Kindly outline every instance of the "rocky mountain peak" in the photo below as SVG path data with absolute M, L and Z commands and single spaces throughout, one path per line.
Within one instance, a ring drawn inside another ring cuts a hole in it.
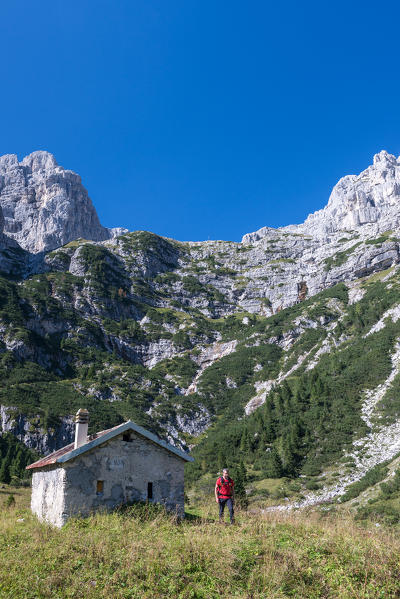
M 127 230 L 116 230 L 104 228 L 100 223 L 97 214 L 79 175 L 58 165 L 53 155 L 45 151 L 35 151 L 19 161 L 16 154 L 8 154 L 0 157 L 0 204 L 4 217 L 4 234 L 15 241 L 24 249 L 34 253 L 52 250 L 78 238 L 83 238 L 95 241 L 104 241 Z
M 394 155 L 390 154 L 387 151 L 383 150 L 373 156 L 373 165 L 380 164 L 389 164 L 393 165 L 397 164 L 398 161 Z
M 53 169 L 58 166 L 54 156 L 50 153 L 46 151 L 35 151 L 27 156 L 21 161 L 21 165 L 29 168 L 32 172 L 41 171 L 45 171 Z
M 372 165 L 358 175 L 348 175 L 340 179 L 333 189 L 326 207 L 308 216 L 304 223 L 297 225 L 292 225 L 274 230 L 299 234 L 305 234 L 320 239 L 322 243 L 332 240 L 336 236 L 342 236 L 344 231 L 350 231 L 357 232 L 361 237 L 373 235 L 400 228 L 400 160 L 383 150 L 374 156 Z M 265 227 L 256 232 L 245 235 L 243 239 L 243 243 L 252 243 L 271 234 L 271 229 Z

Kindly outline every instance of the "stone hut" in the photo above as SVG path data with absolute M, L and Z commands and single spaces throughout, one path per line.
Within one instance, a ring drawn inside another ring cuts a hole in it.
M 183 517 L 184 509 L 184 465 L 186 461 L 194 461 L 189 455 L 157 437 L 157 436 L 131 421 L 88 437 L 88 411 L 80 409 L 76 416 L 75 441 L 27 467 L 33 470 L 31 508 L 39 519 L 60 527 L 73 515 L 86 515 L 98 509 L 112 509 L 119 505 L 133 501 L 147 501 L 161 503 L 169 510 Z

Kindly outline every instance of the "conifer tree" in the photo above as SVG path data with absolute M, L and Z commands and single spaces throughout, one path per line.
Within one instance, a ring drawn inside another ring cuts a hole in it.
M 223 450 L 219 450 L 218 454 L 217 463 L 218 470 L 222 472 L 222 469 L 226 467 L 227 467 L 227 459 L 224 451 Z
M 15 455 L 11 462 L 9 469 L 10 480 L 14 483 L 20 481 L 20 479 L 24 478 L 25 472 L 25 466 L 27 465 L 27 461 L 24 455 L 24 452 L 20 446 L 17 450 Z
M 240 452 L 246 456 L 249 453 L 250 449 L 250 443 L 249 434 L 247 428 L 248 427 L 245 427 L 242 434 L 240 445 Z
M 237 469 L 236 475 L 235 486 L 235 500 L 238 506 L 243 509 L 246 509 L 248 505 L 248 501 L 245 488 L 247 481 L 247 475 L 245 466 L 242 460 L 241 460 Z
M 1 463 L 0 470 L 0 482 L 7 484 L 9 484 L 11 480 L 10 473 L 10 467 L 12 459 L 11 454 L 10 448 Z
M 265 474 L 270 478 L 279 478 L 283 475 L 283 470 L 282 461 L 279 454 L 274 447 L 268 454 L 266 462 Z
M 284 461 L 283 465 L 286 476 L 294 476 L 296 473 L 296 469 L 297 463 L 296 454 L 292 447 L 290 443 L 286 443 L 283 452 Z
M 289 401 L 292 395 L 291 390 L 286 380 L 285 379 L 281 387 L 281 396 L 283 401 L 285 402 Z

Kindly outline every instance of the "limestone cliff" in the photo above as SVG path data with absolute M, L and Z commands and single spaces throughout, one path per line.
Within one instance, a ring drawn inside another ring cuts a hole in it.
M 362 235 L 371 236 L 400 227 L 400 159 L 383 150 L 373 157 L 373 164 L 358 175 L 348 175 L 340 179 L 333 189 L 328 202 L 324 208 L 308 216 L 304 223 L 297 225 L 291 225 L 275 230 L 283 233 L 306 234 L 319 239 L 321 243 L 331 242 L 333 237 L 344 232 L 356 231 Z M 254 233 L 250 233 L 244 236 L 243 242 L 251 243 L 275 233 L 274 229 L 265 227 Z
M 15 240 L 24 249 L 33 253 L 51 250 L 77 238 L 83 238 L 98 241 L 109 239 L 114 235 L 112 231 L 101 226 L 96 212 L 79 175 L 58 165 L 53 155 L 44 151 L 36 151 L 19 161 L 15 154 L 0 156 L 0 203 L 4 217 L 4 231 L 7 236 Z

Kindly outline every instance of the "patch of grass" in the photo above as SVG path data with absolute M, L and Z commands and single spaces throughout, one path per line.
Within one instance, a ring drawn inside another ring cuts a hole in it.
M 356 518 L 361 520 L 372 519 L 391 525 L 391 526 L 400 522 L 400 470 L 392 473 L 392 477 L 380 484 L 380 493 L 374 498 L 369 500 L 368 504 L 358 509 Z
M 76 248 L 86 243 L 94 243 L 82 238 L 79 238 L 79 239 L 72 241 L 68 243 L 63 246 L 65 248 Z
M 235 289 L 238 290 L 246 289 L 247 286 L 249 282 L 249 280 L 247 277 L 241 276 L 237 278 L 235 282 Z
M 367 245 L 380 245 L 385 242 L 388 241 L 397 241 L 397 239 L 396 238 L 392 238 L 391 236 L 393 232 L 391 231 L 387 231 L 378 237 L 374 239 L 370 239 L 365 241 L 366 246 Z
M 380 281 L 392 272 L 394 271 L 395 267 L 393 266 L 384 270 L 376 272 L 362 280 L 362 284 L 371 284 L 375 282 Z
M 389 424 L 397 420 L 400 414 L 400 374 L 397 374 L 389 388 L 377 405 L 377 418 L 380 423 Z
M 346 262 L 348 258 L 354 251 L 362 242 L 358 242 L 346 250 L 337 253 L 333 256 L 329 257 L 324 260 L 325 264 L 325 270 L 327 271 L 334 267 L 338 267 L 342 265 Z
M 371 526 L 361 527 L 348 518 L 293 515 L 253 515 L 238 512 L 236 527 L 226 527 L 216 524 L 216 508 L 191 510 L 182 523 L 150 506 L 136 506 L 111 514 L 99 514 L 83 520 L 73 518 L 61 531 L 37 522 L 17 496 L 17 505 L 0 513 L 0 596 L 6 599 L 63 599 L 70 596 L 79 599 L 99 599 L 107 596 L 116 599 L 162 599 L 169 597 L 184 599 L 239 598 L 282 599 L 292 597 L 326 598 L 389 599 L 398 597 L 400 589 L 399 541 L 396 536 Z

